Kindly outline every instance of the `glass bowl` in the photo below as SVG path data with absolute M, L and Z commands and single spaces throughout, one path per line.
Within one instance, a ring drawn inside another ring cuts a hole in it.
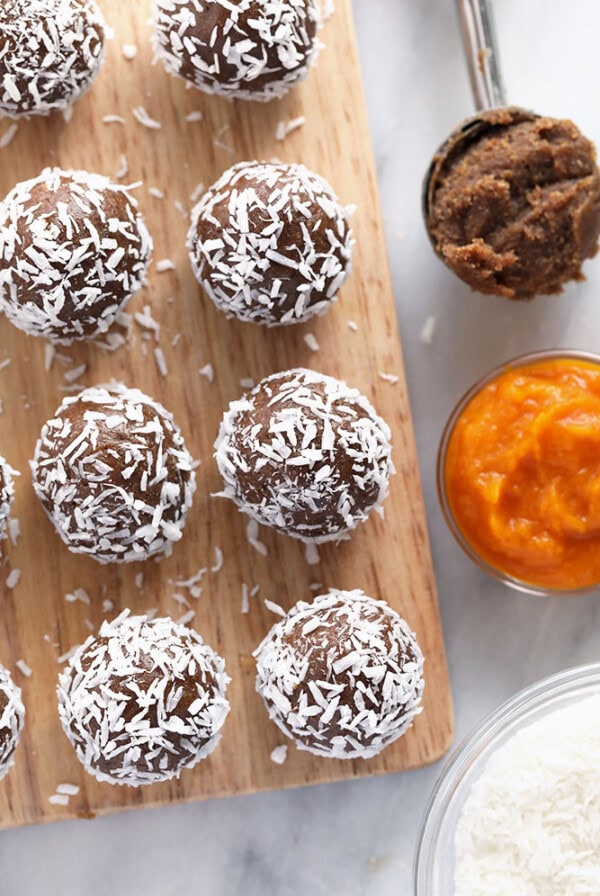
M 579 360 L 600 367 L 600 355 L 571 349 L 557 349 L 533 352 L 516 357 L 496 367 L 481 378 L 460 398 L 449 417 L 442 434 L 438 451 L 436 477 L 438 497 L 444 518 L 456 541 L 467 555 L 484 571 L 509 587 L 522 592 L 543 596 L 587 593 L 597 588 L 600 582 L 569 590 L 536 585 L 515 577 L 486 561 L 469 542 L 463 534 L 457 523 L 451 508 L 447 493 L 444 474 L 449 443 L 458 419 L 473 397 L 489 383 L 506 371 L 545 360 L 568 359 Z
M 436 784 L 427 807 L 418 840 L 414 872 L 415 896 L 453 896 L 455 861 L 454 835 L 460 814 L 473 785 L 482 773 L 488 760 L 498 747 L 523 728 L 550 712 L 564 708 L 592 696 L 600 694 L 600 662 L 569 669 L 544 679 L 520 692 L 485 719 L 467 738 L 449 760 Z

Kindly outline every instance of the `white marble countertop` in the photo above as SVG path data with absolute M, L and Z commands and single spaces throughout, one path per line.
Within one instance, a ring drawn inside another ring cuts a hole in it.
M 522 352 L 551 346 L 600 350 L 600 258 L 587 264 L 588 281 L 568 288 L 563 296 L 516 306 L 502 299 L 474 296 L 433 257 L 420 220 L 420 181 L 432 151 L 472 106 L 452 0 L 353 0 L 420 459 L 456 712 L 457 742 L 496 705 L 535 679 L 575 664 L 600 659 L 600 603 L 596 594 L 570 599 L 540 599 L 512 593 L 477 570 L 454 543 L 442 519 L 435 492 L 434 469 L 437 442 L 447 415 L 461 392 L 490 367 Z M 0 896 L 178 896 L 185 893 L 224 896 L 408 896 L 412 891 L 412 862 L 418 827 L 439 767 L 378 779 L 135 813 L 95 820 L 3 832 L 0 836 Z M 600 5 L 597 0 L 496 0 L 496 21 L 509 100 L 547 114 L 574 118 L 585 134 L 600 144 L 600 109 L 598 104 Z M 432 345 L 420 342 L 421 329 L 430 314 L 438 321 Z

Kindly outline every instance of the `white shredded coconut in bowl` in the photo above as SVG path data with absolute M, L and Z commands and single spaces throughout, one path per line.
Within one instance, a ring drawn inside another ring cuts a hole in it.
M 594 696 L 549 713 L 516 733 L 496 749 L 473 786 L 464 804 L 455 834 L 455 896 L 599 896 L 600 885 L 600 696 Z

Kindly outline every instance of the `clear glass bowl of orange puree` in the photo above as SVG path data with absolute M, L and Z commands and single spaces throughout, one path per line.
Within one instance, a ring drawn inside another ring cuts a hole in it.
M 441 438 L 437 468 L 438 494 L 445 519 L 461 548 L 483 569 L 512 588 L 535 594 L 579 593 L 600 585 L 600 356 L 573 350 L 551 350 L 520 356 L 490 371 L 461 398 L 451 414 Z

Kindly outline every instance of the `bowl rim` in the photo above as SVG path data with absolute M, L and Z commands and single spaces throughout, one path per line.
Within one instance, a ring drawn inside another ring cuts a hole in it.
M 514 590 L 536 596 L 561 596 L 586 594 L 599 588 L 600 581 L 574 589 L 566 589 L 538 586 L 513 576 L 494 566 L 483 558 L 472 546 L 461 531 L 452 512 L 446 488 L 444 471 L 449 443 L 459 418 L 470 401 L 487 385 L 505 372 L 548 360 L 568 359 L 584 361 L 600 367 L 600 354 L 584 350 L 574 349 L 542 349 L 518 355 L 496 366 L 481 377 L 461 396 L 454 406 L 443 428 L 439 443 L 436 462 L 436 485 L 439 503 L 446 523 L 455 540 L 469 558 L 481 569 L 489 575 Z
M 431 880 L 431 869 L 434 852 L 452 795 L 456 793 L 473 763 L 478 758 L 485 755 L 497 736 L 501 734 L 507 724 L 526 718 L 528 714 L 568 692 L 576 685 L 600 688 L 600 661 L 571 667 L 543 678 L 519 691 L 501 704 L 472 729 L 449 757 L 436 781 L 427 803 L 418 834 L 413 865 L 413 888 L 415 896 L 440 896 L 437 892 L 427 888 Z

